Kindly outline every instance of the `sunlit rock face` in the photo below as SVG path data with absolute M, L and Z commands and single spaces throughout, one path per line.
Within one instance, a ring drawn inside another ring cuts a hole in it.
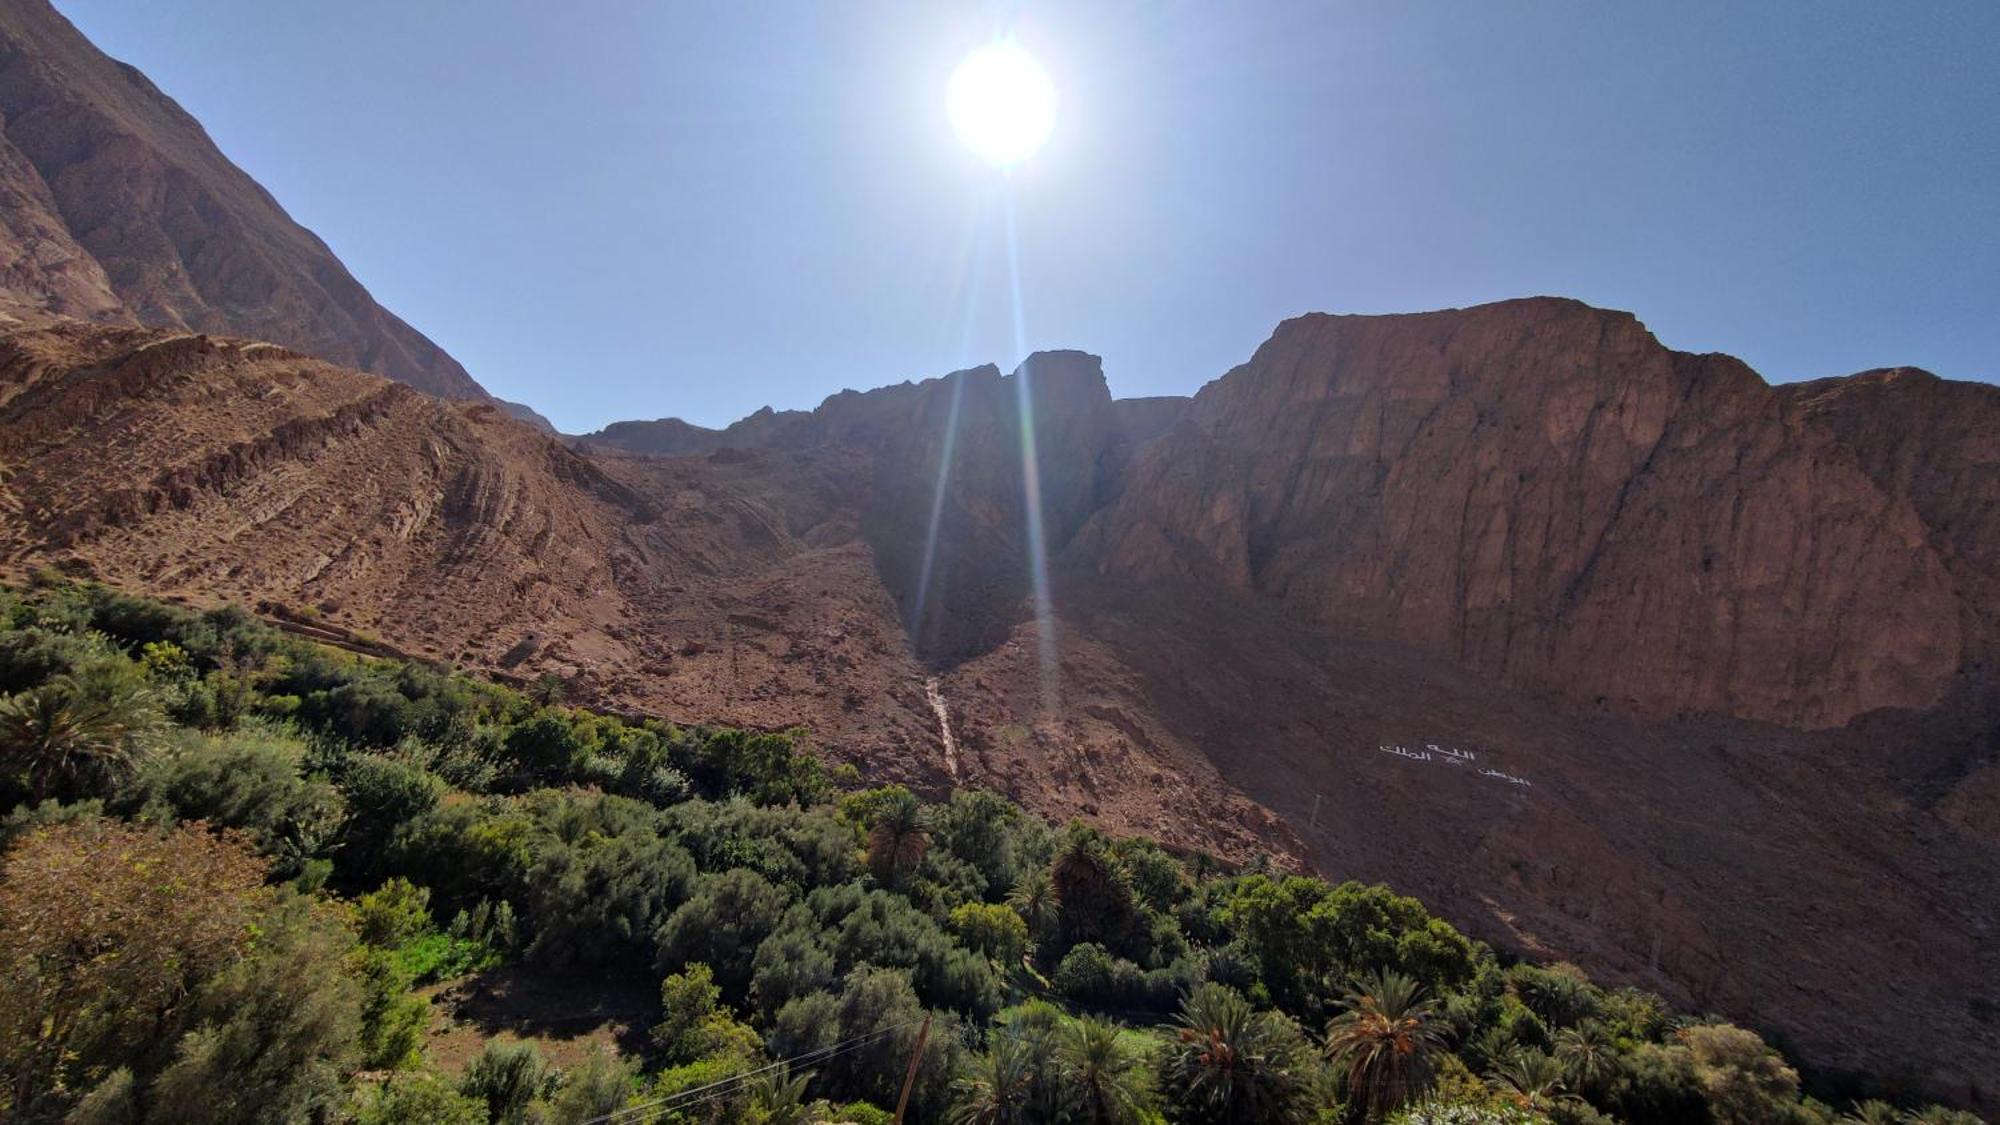
M 1196 395 L 1187 424 L 1152 447 L 1089 537 L 1099 571 L 1130 579 L 1193 578 L 1280 599 L 1335 629 L 1395 639 L 1507 677 L 1550 683 L 1591 702 L 1645 712 L 1705 711 L 1812 727 L 1836 725 L 1876 707 L 1926 708 L 1945 695 L 1982 630 L 1910 490 L 1865 469 L 1851 444 L 1733 358 L 1668 351 L 1631 315 L 1539 298 L 1452 312 L 1382 317 L 1309 316 L 1288 322 L 1250 360 Z
M 271 196 L 220 153 L 197 122 L 139 72 L 100 53 L 44 0 L 11 0 L 0 7 L 0 280 L 11 303 L 87 319 L 236 335 L 278 343 L 339 364 L 380 374 L 447 398 L 484 399 L 486 394 L 451 356 L 377 303 L 316 236 L 292 220 Z

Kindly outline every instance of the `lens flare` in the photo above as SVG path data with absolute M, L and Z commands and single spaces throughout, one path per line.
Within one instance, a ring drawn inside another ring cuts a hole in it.
M 1033 612 L 1036 624 L 1043 708 L 1053 714 L 1058 700 L 1058 658 L 1036 443 L 1032 356 L 1028 357 L 1015 205 L 1011 191 L 1005 197 L 1005 223 L 1016 354 L 1024 356 L 1016 374 L 1024 495 L 1024 506 Z

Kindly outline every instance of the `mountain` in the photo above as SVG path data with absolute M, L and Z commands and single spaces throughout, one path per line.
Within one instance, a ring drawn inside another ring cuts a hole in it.
M 1823 1072 L 1886 1071 L 1937 1096 L 1990 1106 L 2000 1062 L 2000 760 L 2000 391 L 1903 368 L 1774 388 L 1733 358 L 1667 350 L 1632 315 L 1547 297 L 1405 316 L 1308 316 L 1285 322 L 1250 359 L 1189 398 L 1113 400 L 1096 357 L 1070 350 L 827 399 L 814 411 L 763 411 L 716 431 L 665 418 L 565 440 L 530 410 L 490 399 L 446 354 L 386 311 L 142 75 L 99 54 L 42 0 L 0 3 L 0 579 L 20 582 L 46 567 L 192 603 L 238 602 L 291 630 L 358 650 L 463 666 L 518 683 L 558 676 L 579 700 L 686 721 L 807 730 L 823 752 L 883 781 L 993 787 L 1053 818 L 1081 817 L 1178 846 L 1395 885 L 1482 938 L 1762 1025 Z
M 270 345 L 43 319 L 0 340 L 0 575 L 52 566 L 192 602 L 238 601 L 312 634 L 526 679 L 562 676 L 578 698 L 688 721 L 808 728 L 824 751 L 881 780 L 991 786 L 1053 817 L 1078 816 L 1186 846 L 1391 883 L 1484 938 L 1769 1026 L 1822 1069 L 1884 1069 L 1959 1101 L 1989 1097 L 2000 1044 L 1983 983 L 1999 977 L 2000 699 L 1990 675 L 2000 392 L 1906 370 L 1774 388 L 1732 359 L 1666 350 L 1630 315 L 1537 298 L 1406 317 L 1302 317 L 1191 400 L 1119 404 L 1091 355 L 1068 351 L 830 399 L 811 412 L 762 413 L 721 431 L 651 426 L 681 453 L 640 455 L 599 433 L 569 445 L 486 404 L 446 403 Z M 1041 495 L 1029 505 L 1022 451 L 1032 438 Z M 1038 509 L 1046 567 L 1032 564 L 1028 512 Z
M 0 6 L 0 280 L 13 304 L 82 318 L 264 339 L 346 366 L 385 375 L 441 397 L 480 400 L 488 396 L 460 365 L 430 340 L 378 304 L 317 237 L 291 219 L 271 196 L 219 151 L 199 124 L 136 69 L 106 57 L 44 0 L 9 0 Z

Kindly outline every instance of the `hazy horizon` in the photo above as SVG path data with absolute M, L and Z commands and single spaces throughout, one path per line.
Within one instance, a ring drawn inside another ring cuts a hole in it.
M 1009 24 L 1052 75 L 1060 105 L 1050 143 L 1015 175 L 1024 349 L 1076 348 L 1100 355 L 1117 396 L 1187 394 L 1246 358 L 1282 319 L 1307 312 L 1407 312 L 1548 293 L 1635 312 L 1669 347 L 1736 354 L 1774 382 L 1908 363 L 1954 378 L 2000 378 L 2000 201 L 2000 71 L 1989 65 L 2000 9 L 1970 2 L 1896 13 L 1861 4 L 1698 5 L 1643 12 L 1554 3 L 1512 12 L 1421 4 L 1391 10 L 1018 5 Z M 828 395 L 1021 359 L 1001 246 L 1000 176 L 965 152 L 944 118 L 944 82 L 959 60 L 1003 26 L 991 5 L 769 6 L 544 6 L 505 0 L 475 9 L 369 3 L 305 9 L 223 0 L 160 7 L 129 0 L 56 0 L 104 51 L 141 69 L 204 124 L 224 151 L 333 248 L 384 305 L 439 342 L 497 396 L 527 402 L 573 433 L 620 419 L 674 416 L 717 427 L 760 408 L 809 409 Z

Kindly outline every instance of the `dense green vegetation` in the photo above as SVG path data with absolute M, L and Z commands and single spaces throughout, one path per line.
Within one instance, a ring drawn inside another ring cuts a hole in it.
M 1969 1121 L 1965 1115 L 1861 1103 L 1844 1115 L 1801 1094 L 1798 1074 L 1753 1031 L 1668 1011 L 1652 994 L 1597 986 L 1571 965 L 1509 964 L 1389 889 L 1222 866 L 1081 826 L 1050 827 L 993 794 L 963 789 L 936 803 L 824 769 L 795 736 L 623 721 L 416 665 L 364 660 L 288 637 L 235 610 L 195 613 L 94 588 L 48 583 L 0 596 L 0 963 L 0 1119 L 23 1121 L 587 1122 L 618 1121 L 886 1122 L 914 1057 L 910 1120 L 979 1122 L 1692 1122 Z M 503 965 L 629 980 L 653 1013 L 644 1044 L 555 1070 L 532 1042 L 495 1039 L 460 1074 L 442 1074 L 427 1057 L 428 984 Z

